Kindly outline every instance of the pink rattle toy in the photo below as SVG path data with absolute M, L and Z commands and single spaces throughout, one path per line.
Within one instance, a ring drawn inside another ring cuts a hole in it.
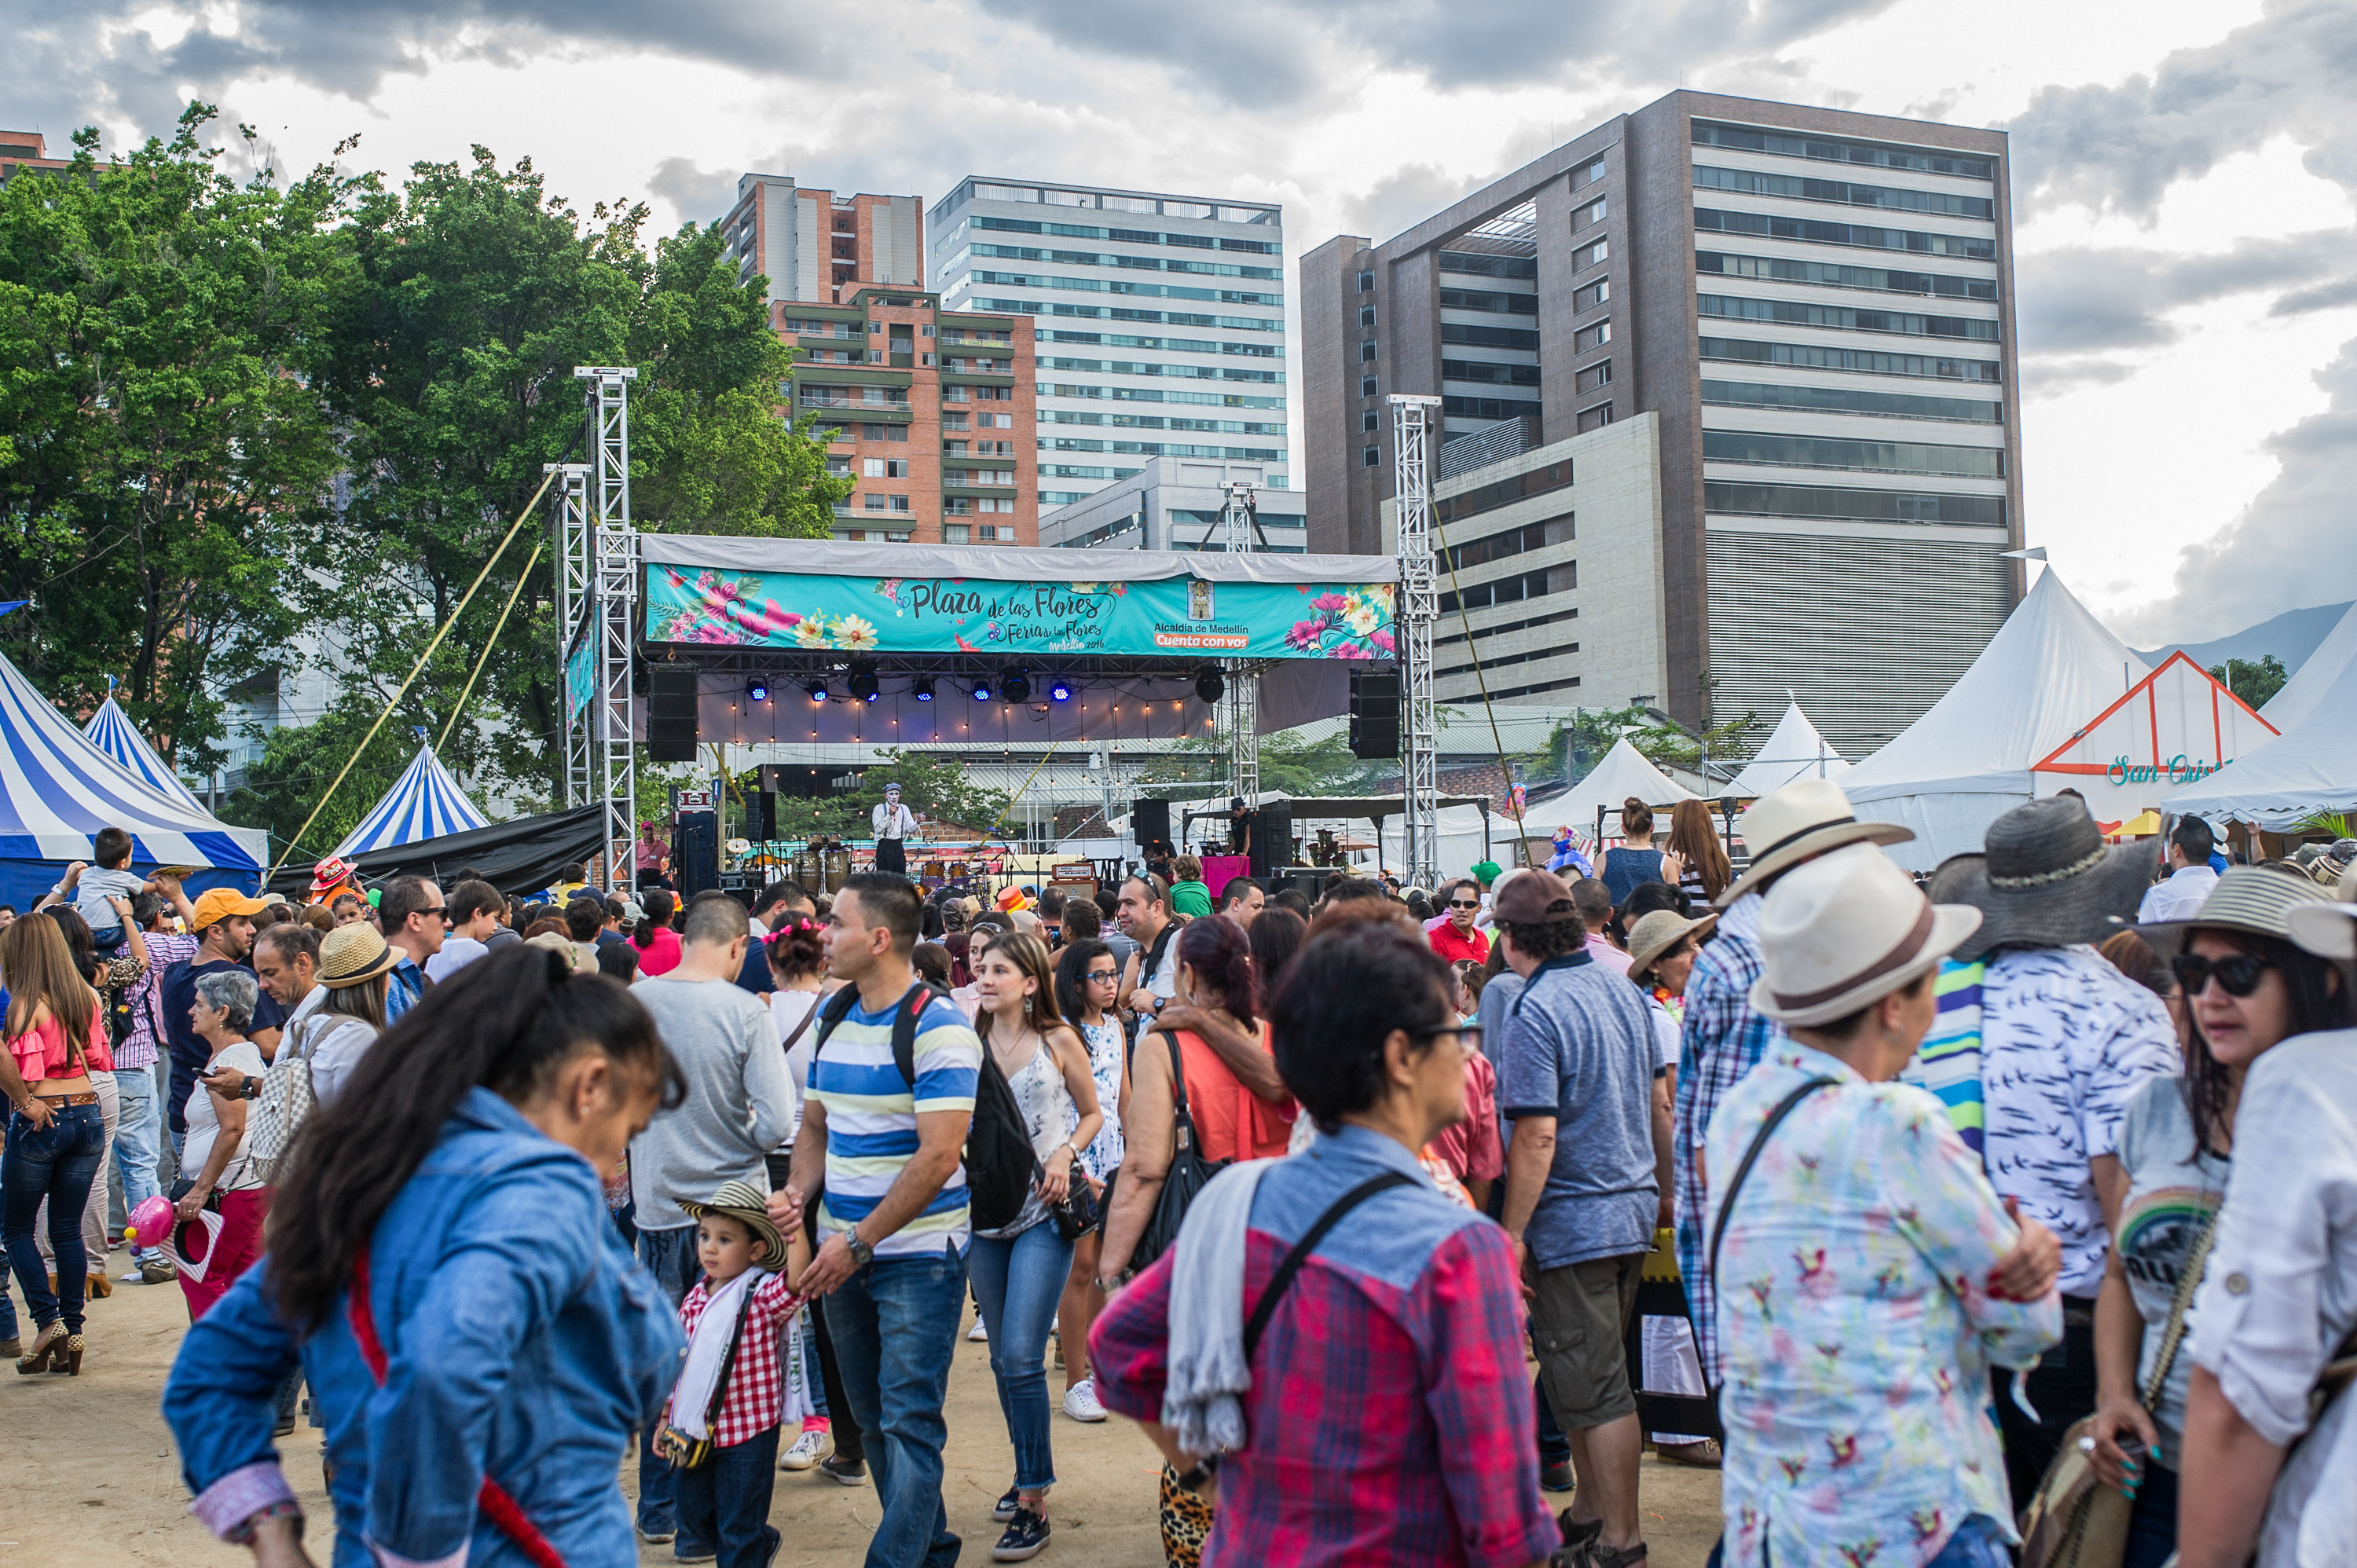
M 140 1248 L 159 1246 L 172 1231 L 177 1208 L 167 1197 L 158 1195 L 145 1199 L 133 1208 L 128 1217 L 127 1231 L 132 1241 Z

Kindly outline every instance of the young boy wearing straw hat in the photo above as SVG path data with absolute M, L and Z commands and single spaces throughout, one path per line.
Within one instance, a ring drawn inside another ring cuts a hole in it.
M 764 1568 L 776 1552 L 780 1534 L 769 1524 L 780 1427 L 790 1416 L 799 1431 L 805 1398 L 797 1318 L 802 1304 L 788 1283 L 809 1263 L 808 1246 L 798 1231 L 789 1240 L 766 1214 L 767 1195 L 747 1181 L 729 1180 L 706 1203 L 681 1202 L 679 1207 L 696 1221 L 698 1261 L 705 1273 L 682 1301 L 680 1317 L 690 1345 L 659 1442 L 675 1455 L 678 1533 L 673 1553 L 682 1563 L 717 1559 L 721 1568 Z

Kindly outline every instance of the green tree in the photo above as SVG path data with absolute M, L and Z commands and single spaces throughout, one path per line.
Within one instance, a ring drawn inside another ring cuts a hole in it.
M 215 111 L 192 102 L 174 133 L 109 164 L 94 129 L 76 134 L 71 166 L 54 178 L 23 175 L 0 188 L 0 594 L 29 602 L 0 627 L 11 655 L 42 690 L 73 711 L 94 705 L 114 675 L 125 710 L 185 771 L 203 771 L 222 760 L 223 689 L 269 672 L 303 615 L 289 589 L 316 553 L 317 528 L 339 459 L 333 422 L 315 387 L 325 313 L 352 278 L 348 250 L 335 231 L 350 187 L 326 169 L 284 189 L 267 167 L 241 185 L 218 167 L 223 150 L 199 142 Z
M 776 802 L 780 840 L 798 843 L 821 833 L 849 839 L 866 838 L 872 832 L 872 808 L 882 802 L 887 783 L 901 783 L 904 801 L 931 824 L 940 822 L 980 833 L 1006 827 L 1000 820 L 1012 804 L 1012 792 L 976 786 L 961 758 L 932 752 L 888 747 L 879 749 L 875 761 L 864 766 L 856 788 L 819 799 L 780 796 Z M 753 789 L 755 775 L 750 770 L 736 778 L 737 790 Z
M 1578 783 L 1622 737 L 1649 760 L 1695 772 L 1700 769 L 1706 747 L 1714 779 L 1722 778 L 1721 767 L 1734 768 L 1757 746 L 1746 733 L 1757 725 L 1757 715 L 1749 714 L 1709 728 L 1699 737 L 1651 717 L 1643 706 L 1607 710 L 1584 710 L 1557 725 L 1545 749 L 1524 759 L 1530 772 Z
M 2226 685 L 2233 693 L 2254 708 L 2261 707 L 2279 692 L 2289 677 L 2278 656 L 2268 654 L 2255 660 L 2230 659 L 2221 665 L 2211 667 L 2209 673 Z

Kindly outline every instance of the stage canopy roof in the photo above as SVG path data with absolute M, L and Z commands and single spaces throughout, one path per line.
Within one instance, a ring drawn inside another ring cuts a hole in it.
M 1726 788 L 1726 795 L 1745 800 L 1756 799 L 1803 778 L 1841 779 L 1853 766 L 1827 743 L 1794 700 L 1754 757 Z
M 415 757 L 382 799 L 330 853 L 329 858 L 350 857 L 483 828 L 489 824 L 457 779 L 440 761 L 430 746 L 422 745 Z
M 84 727 L 84 734 L 98 747 L 156 792 L 189 809 L 202 812 L 202 803 L 188 789 L 173 769 L 139 734 L 110 693 Z
M 374 885 L 404 873 L 425 875 L 443 883 L 445 892 L 462 868 L 479 872 L 502 893 L 522 897 L 578 877 L 586 862 L 603 849 L 604 805 L 595 801 L 563 811 L 511 820 L 436 837 L 361 851 L 355 858 L 363 880 Z M 272 881 L 273 891 L 298 899 L 311 886 L 315 867 L 309 864 L 282 867 Z
M 1404 798 L 1395 795 L 1380 797 L 1328 798 L 1289 797 L 1290 813 L 1295 823 L 1363 819 L 1378 822 L 1405 813 Z M 1466 806 L 1488 808 L 1488 797 L 1477 796 L 1441 795 L 1437 798 L 1437 807 L 1444 809 Z M 1262 800 L 1280 798 L 1264 793 Z
M 1213 711 L 1194 691 L 1202 665 L 1236 660 L 1254 666 L 1261 734 L 1345 712 L 1350 668 L 1392 660 L 1396 561 L 1389 557 L 891 545 L 650 533 L 643 536 L 645 614 L 639 631 L 651 659 L 688 663 L 698 671 L 699 739 L 745 745 L 824 743 L 1035 746 L 1054 741 L 1092 743 L 1211 734 Z M 576 707 L 592 689 L 587 659 L 577 650 L 567 682 Z M 851 677 L 872 674 L 878 685 L 872 701 L 852 696 Z M 1006 699 L 1009 673 L 1028 679 L 1027 700 Z
M 91 859 L 95 833 L 113 824 L 134 835 L 134 868 L 183 866 L 211 875 L 191 878 L 194 887 L 226 884 L 252 889 L 264 868 L 263 836 L 258 831 L 231 828 L 201 811 L 158 793 L 122 767 L 59 712 L 11 662 L 0 655 L 0 899 L 26 906 L 55 882 L 66 863 Z

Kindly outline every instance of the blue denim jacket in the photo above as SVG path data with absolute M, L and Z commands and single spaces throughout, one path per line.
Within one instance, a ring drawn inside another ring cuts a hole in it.
M 390 1364 L 381 1390 L 359 1353 L 342 1299 L 320 1331 L 300 1343 L 278 1320 L 264 1290 L 269 1259 L 249 1271 L 186 1337 L 164 1393 L 163 1412 L 176 1438 L 197 1515 L 220 1534 L 274 1500 L 291 1497 L 273 1446 L 274 1390 L 300 1362 L 326 1425 L 337 1529 L 336 1568 L 381 1561 L 522 1565 L 523 1554 L 474 1508 L 487 1467 L 572 1568 L 629 1568 L 639 1557 L 618 1475 L 632 1431 L 651 1425 L 676 1379 L 685 1345 L 674 1315 L 610 1223 L 597 1176 L 577 1154 L 549 1140 L 500 1097 L 478 1087 L 459 1103 L 437 1144 L 379 1222 L 371 1248 L 372 1312 Z

